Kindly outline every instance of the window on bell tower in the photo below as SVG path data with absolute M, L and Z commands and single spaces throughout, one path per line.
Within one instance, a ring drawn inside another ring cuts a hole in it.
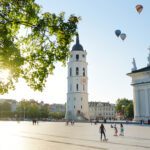
M 72 68 L 70 68 L 70 76 L 72 76 Z
M 80 90 L 79 89 L 79 87 L 77 83 L 76 85 L 76 91 Z
M 85 76 L 85 68 L 83 68 L 83 76 Z
M 79 59 L 79 55 L 77 53 L 76 57 L 76 61 L 80 60 Z
M 79 69 L 80 68 L 76 67 L 76 75 L 79 75 Z

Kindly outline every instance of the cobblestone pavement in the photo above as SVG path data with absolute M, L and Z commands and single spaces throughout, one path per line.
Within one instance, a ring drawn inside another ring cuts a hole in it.
M 6 122 L 0 121 L 0 150 L 108 150 L 150 150 L 150 126 L 127 125 L 124 125 L 125 132 L 125 136 L 113 136 L 114 132 L 113 128 L 110 128 L 110 124 L 105 124 L 106 133 L 108 140 L 107 142 L 100 142 L 99 128 L 100 124 L 94 125 L 89 124 L 91 123 L 75 123 L 74 126 L 70 125 L 66 126 L 64 122 L 59 123 L 57 122 L 41 122 L 37 125 L 32 125 L 32 122 L 20 122 L 20 123 L 8 121 Z M 119 132 L 120 130 L 119 125 L 117 125 Z

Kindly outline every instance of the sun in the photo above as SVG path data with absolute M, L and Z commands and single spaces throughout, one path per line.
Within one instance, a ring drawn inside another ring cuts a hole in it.
M 3 83 L 7 83 L 8 79 L 10 75 L 10 71 L 7 69 L 3 70 L 0 70 L 0 81 L 5 82 Z

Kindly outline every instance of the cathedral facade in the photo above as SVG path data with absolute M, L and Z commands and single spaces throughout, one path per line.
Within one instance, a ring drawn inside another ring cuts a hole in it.
M 126 75 L 130 76 L 132 78 L 132 82 L 131 84 L 133 87 L 133 95 L 134 113 L 134 120 L 138 122 L 142 121 L 146 122 L 150 121 L 150 55 L 149 53 L 148 61 L 148 65 L 146 67 L 139 69 L 137 69 L 135 61 L 135 59 L 133 59 L 133 67 L 131 72 Z
M 76 39 L 76 43 L 72 48 L 71 52 L 70 53 L 71 56 L 68 63 L 68 79 L 67 77 L 68 85 L 67 99 L 66 110 L 66 117 L 65 115 L 66 120 L 84 120 L 89 119 L 88 102 L 88 84 L 87 67 L 88 63 L 86 61 L 87 52 L 84 50 L 82 46 L 79 42 L 79 36 L 77 36 Z

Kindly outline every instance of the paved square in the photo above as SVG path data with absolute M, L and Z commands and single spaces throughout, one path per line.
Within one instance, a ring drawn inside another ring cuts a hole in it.
M 55 150 L 111 150 L 150 150 L 150 126 L 127 125 L 124 125 L 125 132 L 125 136 L 116 136 L 118 137 L 113 136 L 114 130 L 110 128 L 110 124 L 105 124 L 107 139 L 108 137 L 108 142 L 100 142 L 99 128 L 100 124 L 94 125 L 89 124 L 91 123 L 77 123 L 73 126 L 67 126 L 62 122 L 58 123 L 54 122 L 41 122 L 37 125 L 32 125 L 32 122 L 19 122 L 21 123 L 13 122 L 6 122 L 0 121 L 0 150 L 50 150 L 48 149 Z M 119 131 L 119 125 L 117 125 Z

